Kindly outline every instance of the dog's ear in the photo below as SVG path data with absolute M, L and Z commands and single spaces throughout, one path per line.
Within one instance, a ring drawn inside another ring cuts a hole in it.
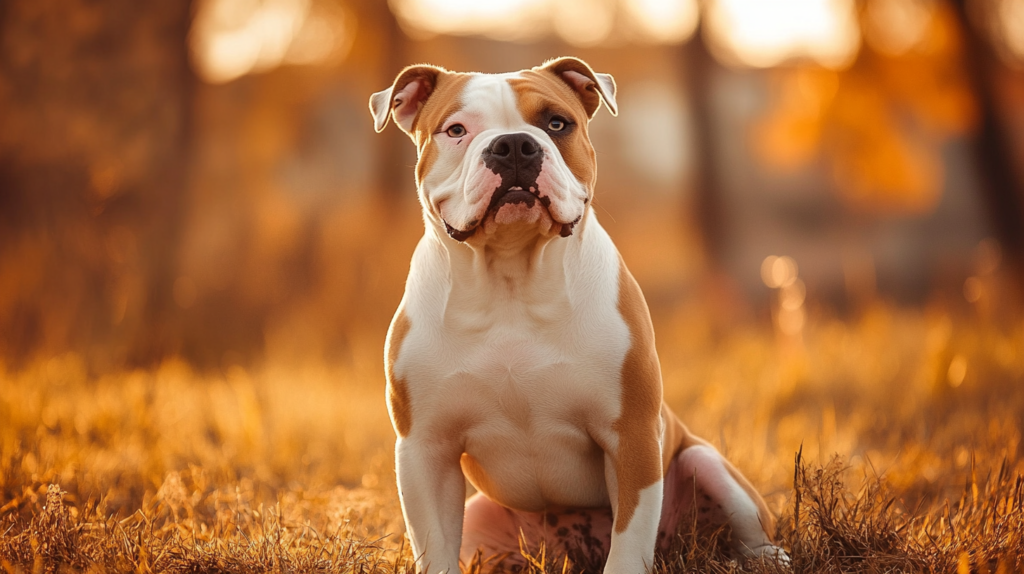
M 554 74 L 571 88 L 578 93 L 589 117 L 593 118 L 602 100 L 613 116 L 617 116 L 616 87 L 615 81 L 612 75 L 594 72 L 590 66 L 582 60 L 572 57 L 562 57 L 547 62 L 539 68 L 548 71 Z
M 442 68 L 429 65 L 415 65 L 406 68 L 400 72 L 390 88 L 376 93 L 370 97 L 369 106 L 374 119 L 374 129 L 379 133 L 386 127 L 389 117 L 393 116 L 395 122 L 402 130 L 411 135 L 412 127 L 416 117 L 426 101 L 436 88 L 439 76 L 447 72 Z

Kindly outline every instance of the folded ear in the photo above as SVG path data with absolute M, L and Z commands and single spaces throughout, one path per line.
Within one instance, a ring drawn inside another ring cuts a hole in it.
M 588 64 L 581 60 L 573 57 L 563 57 L 546 62 L 540 69 L 550 71 L 571 87 L 580 97 L 588 116 L 592 118 L 603 100 L 613 116 L 617 116 L 616 87 L 614 79 L 611 75 L 594 72 Z
M 439 75 L 447 73 L 443 68 L 429 65 L 408 66 L 399 73 L 391 87 L 376 93 L 370 97 L 369 105 L 374 121 L 375 131 L 379 133 L 385 128 L 389 118 L 393 115 L 395 123 L 405 132 L 411 134 L 413 124 L 418 113 L 437 85 Z

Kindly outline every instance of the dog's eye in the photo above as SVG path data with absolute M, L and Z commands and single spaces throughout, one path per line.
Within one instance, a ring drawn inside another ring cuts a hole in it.
M 549 131 L 558 132 L 564 130 L 568 124 L 566 120 L 558 116 L 555 116 L 549 121 L 548 128 Z
M 449 136 L 455 138 L 459 138 L 465 136 L 467 132 L 466 128 L 461 124 L 454 124 L 447 129 L 446 132 Z

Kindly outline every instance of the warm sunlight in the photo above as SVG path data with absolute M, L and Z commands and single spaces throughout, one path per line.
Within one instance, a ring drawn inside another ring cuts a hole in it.
M 924 38 L 935 10 L 935 4 L 927 0 L 873 0 L 866 5 L 865 20 L 865 39 L 874 48 L 882 53 L 894 56 L 902 55 L 917 45 Z
M 850 65 L 860 45 L 860 34 L 855 17 L 854 4 L 851 0 L 717 0 L 708 4 L 706 14 L 710 43 L 716 54 L 721 60 L 737 65 L 757 67 L 771 67 L 794 59 L 807 58 L 831 68 L 841 68 Z
M 1018 65 L 1024 65 L 1024 0 L 1003 0 L 999 4 L 998 18 L 997 19 L 1008 56 Z
M 523 41 L 536 38 L 548 29 L 549 0 L 492 0 L 485 2 L 474 0 L 391 0 L 390 5 L 404 28 L 419 35 L 452 34 L 458 35 L 481 34 L 498 39 Z
M 325 574 L 848 573 L 1024 574 L 1024 0 L 0 0 L 0 574 Z
M 613 3 L 589 0 L 562 0 L 550 4 L 550 16 L 552 25 L 556 33 L 564 40 L 574 46 L 586 47 L 599 45 L 609 38 L 615 26 L 615 7 Z
M 306 0 L 200 0 L 190 36 L 190 44 L 194 65 L 199 75 L 208 82 L 216 84 L 228 82 L 251 72 L 265 71 L 283 64 L 317 64 L 344 57 L 351 43 L 351 17 L 334 6 L 322 5 Z
M 627 0 L 620 2 L 605 0 L 498 0 L 490 2 L 480 2 L 473 0 L 391 0 L 391 5 L 405 29 L 419 36 L 429 36 L 438 34 L 481 35 L 500 40 L 523 41 L 536 40 L 548 34 L 554 34 L 573 46 L 586 47 L 603 44 L 609 41 L 626 39 L 642 43 L 679 43 L 691 37 L 698 20 L 698 9 L 696 0 Z
M 676 43 L 685 41 L 693 34 L 698 22 L 699 12 L 696 0 L 626 0 L 625 8 L 633 18 L 639 28 L 638 35 L 650 41 L 665 43 Z

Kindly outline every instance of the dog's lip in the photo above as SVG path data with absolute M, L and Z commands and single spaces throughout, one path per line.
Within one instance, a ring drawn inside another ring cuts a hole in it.
M 542 198 L 530 191 L 526 191 L 519 187 L 513 187 L 503 192 L 495 193 L 488 208 L 488 213 L 495 212 L 505 205 L 512 204 L 525 203 L 529 208 L 533 208 L 538 201 L 546 208 L 550 205 L 550 199 L 546 197 Z
M 582 218 L 582 214 L 573 221 L 568 223 L 563 223 L 559 233 L 561 237 L 567 237 L 571 236 L 573 232 L 573 228 L 579 223 Z
M 582 219 L 582 214 L 570 222 L 563 222 L 556 219 L 550 210 L 550 196 L 540 196 L 536 188 L 532 187 L 527 191 L 521 186 L 511 186 L 505 189 L 496 189 L 486 210 L 483 217 L 469 221 L 468 226 L 465 230 L 452 226 L 442 215 L 441 220 L 448 235 L 459 242 L 463 242 L 473 236 L 487 218 L 495 214 L 503 205 L 522 203 L 529 203 L 530 209 L 540 202 L 558 228 L 560 237 L 568 237 L 572 235 L 573 229 Z
M 492 194 L 486 213 L 488 215 L 495 213 L 504 205 L 511 204 L 526 203 L 529 208 L 533 208 L 536 204 L 539 201 L 545 209 L 549 209 L 550 203 L 550 198 L 546 196 L 541 198 L 538 188 L 531 186 L 528 191 L 521 186 L 516 185 L 505 188 L 496 188 Z
M 452 226 L 442 217 L 441 219 L 445 226 L 446 231 L 448 235 L 459 242 L 463 242 L 465 241 L 474 235 L 480 224 L 475 222 L 466 230 L 460 230 Z
M 490 209 L 498 201 L 510 193 L 520 192 L 527 193 L 536 197 L 537 193 L 536 188 L 532 187 L 528 190 L 526 190 L 521 186 L 511 186 L 504 189 L 500 187 L 495 189 L 492 193 Z
M 480 223 L 476 223 L 466 230 L 460 230 L 450 225 L 447 221 L 442 218 L 444 224 L 448 235 L 459 242 L 463 242 L 473 236 L 480 227 Z M 571 222 L 565 223 L 561 223 L 559 234 L 562 237 L 568 237 L 572 235 L 574 227 L 581 221 L 582 215 Z

